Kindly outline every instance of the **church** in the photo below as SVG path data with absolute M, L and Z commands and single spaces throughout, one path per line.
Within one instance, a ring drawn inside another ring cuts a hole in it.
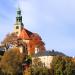
M 45 51 L 45 45 L 43 41 L 42 40 L 42 39 L 37 33 L 29 31 L 28 29 L 24 28 L 24 25 L 22 21 L 21 9 L 19 7 L 17 10 L 16 21 L 16 23 L 14 25 L 14 29 L 13 34 L 14 32 L 17 36 L 19 40 L 20 38 L 26 45 L 24 46 L 27 46 L 27 50 L 29 55 L 32 54 L 39 52 L 41 52 Z

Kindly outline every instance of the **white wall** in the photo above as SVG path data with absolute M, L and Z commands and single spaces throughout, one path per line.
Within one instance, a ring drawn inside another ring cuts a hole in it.
M 53 57 L 54 56 L 40 56 L 37 58 L 40 58 L 42 63 L 46 65 L 45 66 L 48 68 L 51 68 L 50 64 L 52 63 Z M 33 60 L 37 57 L 32 57 L 32 63 L 33 65 Z

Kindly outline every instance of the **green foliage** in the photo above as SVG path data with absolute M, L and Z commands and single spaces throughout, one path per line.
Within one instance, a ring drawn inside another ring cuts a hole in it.
M 45 67 L 35 67 L 35 66 L 31 68 L 31 75 L 50 75 L 49 69 Z
M 56 56 L 53 58 L 53 60 L 51 65 L 52 67 L 53 75 L 72 75 L 72 59 L 69 57 Z

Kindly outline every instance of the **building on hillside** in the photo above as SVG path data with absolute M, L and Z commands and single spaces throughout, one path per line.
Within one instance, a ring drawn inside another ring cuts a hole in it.
M 24 25 L 22 21 L 22 17 L 20 8 L 17 9 L 16 23 L 14 25 L 14 34 L 15 32 L 17 36 L 19 39 L 23 39 L 21 40 L 26 43 L 29 56 L 31 54 L 33 54 L 40 51 L 42 52 L 45 51 L 45 45 L 40 36 L 36 33 L 34 33 L 25 28 L 24 29 Z
M 51 64 L 53 59 L 53 56 L 39 56 L 38 59 L 39 57 L 43 65 L 44 66 L 48 68 L 51 68 Z M 37 57 L 33 57 L 32 60 L 32 64 L 34 64 L 33 60 Z
M 34 60 L 38 58 L 39 58 L 41 62 L 44 67 L 51 68 L 51 64 L 53 59 L 53 56 L 49 55 L 44 55 L 42 56 L 41 54 L 40 56 L 36 56 L 32 57 L 32 65 L 34 65 Z
M 66 55 L 60 52 L 52 50 L 53 51 L 45 51 L 41 53 L 39 52 L 33 55 L 32 58 L 32 65 L 34 65 L 34 60 L 37 58 L 39 58 L 43 65 L 44 66 L 48 68 L 51 68 L 51 64 L 54 56 L 66 56 Z

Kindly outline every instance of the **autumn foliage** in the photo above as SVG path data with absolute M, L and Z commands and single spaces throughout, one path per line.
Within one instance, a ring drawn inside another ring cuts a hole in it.
M 0 63 L 0 68 L 1 68 L 3 73 L 5 74 L 9 74 L 13 73 L 11 74 L 16 75 L 17 71 L 18 73 L 20 69 L 21 71 L 21 65 L 23 61 L 23 57 L 20 53 L 18 48 L 12 48 L 14 49 L 10 49 L 10 50 L 5 52 L 3 57 L 2 58 L 1 63 L 0 61 L 1 65 Z
M 31 54 L 34 53 L 35 47 L 37 47 L 40 51 L 41 52 L 45 51 L 46 50 L 44 45 L 45 45 L 40 36 L 36 33 L 34 33 L 31 37 L 32 41 L 31 39 L 29 43 L 30 49 Z
M 24 42 L 23 40 L 25 40 L 25 39 L 16 35 L 15 33 L 10 33 L 12 34 L 8 34 L 2 42 L 2 45 L 3 43 L 6 47 L 10 44 L 15 45 L 16 44 L 17 45 L 21 44 L 26 47 L 27 47 L 27 49 L 31 55 L 35 53 L 35 48 L 37 47 L 41 53 L 42 52 L 45 51 L 45 46 L 43 45 L 45 45 L 41 38 L 37 33 L 32 33 L 34 34 L 30 35 L 29 43 Z M 21 35 L 22 35 L 22 34 L 21 33 Z M 25 37 L 25 36 L 24 35 L 24 37 Z

